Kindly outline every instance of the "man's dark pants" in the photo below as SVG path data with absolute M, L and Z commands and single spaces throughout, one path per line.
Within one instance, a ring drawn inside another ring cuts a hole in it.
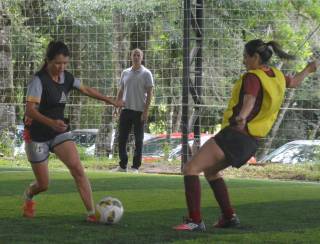
M 142 152 L 144 133 L 144 122 L 141 120 L 142 112 L 127 109 L 123 109 L 120 114 L 119 129 L 119 156 L 120 160 L 119 164 L 121 168 L 125 169 L 128 163 L 127 146 L 128 138 L 133 125 L 134 132 L 135 144 L 135 149 L 132 168 L 138 169 L 141 165 L 142 156 Z

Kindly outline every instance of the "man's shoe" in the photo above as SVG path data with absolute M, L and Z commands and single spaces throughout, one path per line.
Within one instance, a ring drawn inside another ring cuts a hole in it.
M 126 168 L 122 168 L 119 166 L 117 166 L 117 167 L 111 170 L 111 172 L 127 172 L 127 169 Z
M 236 214 L 233 214 L 231 218 L 229 219 L 225 218 L 223 214 L 220 218 L 214 225 L 215 228 L 229 228 L 236 227 L 240 225 L 240 221 Z
M 138 172 L 139 174 L 139 170 L 136 168 L 130 167 L 132 168 L 128 169 L 128 172 L 137 174 Z
M 35 215 L 35 205 L 36 205 L 35 201 L 31 200 L 25 200 L 23 206 L 23 216 L 27 218 L 33 218 Z
M 202 220 L 200 223 L 196 223 L 192 221 L 194 220 L 188 218 L 184 218 L 184 219 L 183 223 L 177 226 L 174 226 L 173 229 L 179 231 L 197 231 L 202 232 L 206 231 L 206 228 L 204 223 Z

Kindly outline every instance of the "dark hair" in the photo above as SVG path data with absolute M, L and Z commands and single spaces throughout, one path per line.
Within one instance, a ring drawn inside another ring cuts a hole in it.
M 275 41 L 271 41 L 266 43 L 264 42 L 260 39 L 255 39 L 257 40 L 252 40 L 246 43 L 245 45 L 245 49 L 246 53 L 250 56 L 253 56 L 256 52 L 260 56 L 262 63 L 265 64 L 269 61 L 273 54 L 274 53 L 281 59 L 285 59 L 290 60 L 295 59 L 295 56 L 287 53 L 282 50 L 280 45 L 276 42 Z
M 51 41 L 48 45 L 46 52 L 44 63 L 42 69 L 46 68 L 47 64 L 47 62 L 53 60 L 56 56 L 61 54 L 67 57 L 71 56 L 68 48 L 66 44 L 61 41 Z

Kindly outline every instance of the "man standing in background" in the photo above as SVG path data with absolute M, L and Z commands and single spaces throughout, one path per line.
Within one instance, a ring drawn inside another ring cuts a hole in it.
M 141 165 L 142 157 L 142 152 L 144 132 L 144 125 L 148 118 L 148 111 L 152 97 L 152 93 L 154 84 L 152 74 L 149 69 L 148 69 L 142 65 L 143 55 L 143 51 L 137 48 L 131 51 L 131 55 L 132 67 L 126 69 L 122 72 L 119 84 L 120 88 L 117 97 L 117 102 L 124 101 L 124 106 L 120 114 L 119 127 L 119 134 L 118 138 L 119 148 L 119 157 L 120 159 L 119 166 L 112 171 L 117 172 L 127 172 L 128 157 L 127 152 L 127 144 L 130 131 L 133 125 L 135 142 L 135 148 L 132 167 L 128 170 L 134 173 L 138 173 L 138 170 Z

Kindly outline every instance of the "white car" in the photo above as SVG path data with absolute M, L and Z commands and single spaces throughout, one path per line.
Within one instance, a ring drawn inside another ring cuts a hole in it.
M 294 140 L 296 141 L 289 142 L 278 148 L 258 161 L 258 163 L 281 163 L 288 164 L 311 163 L 320 163 L 320 140 Z
M 168 160 L 171 161 L 175 159 L 180 159 L 182 152 L 182 144 L 179 144 L 176 148 L 172 149 L 168 157 Z M 206 134 L 202 136 L 201 135 L 200 146 L 201 146 L 207 141 L 215 135 L 211 134 Z M 188 142 L 190 147 L 192 148 L 194 141 L 195 140 L 189 140 Z
M 25 155 L 25 143 L 23 139 L 23 135 L 24 125 L 17 125 L 16 130 L 16 132 L 14 138 L 14 146 L 13 155 L 14 157 L 18 156 Z

